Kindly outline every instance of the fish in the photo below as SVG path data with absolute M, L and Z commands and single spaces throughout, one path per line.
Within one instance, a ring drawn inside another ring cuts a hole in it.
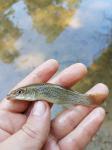
M 79 93 L 79 92 L 64 88 L 58 85 L 49 83 L 42 83 L 40 84 L 33 84 L 21 87 L 17 89 L 13 90 L 7 94 L 6 98 L 9 100 L 30 101 L 44 100 L 50 103 L 64 105 L 68 104 L 73 105 L 79 104 L 84 105 L 91 105 L 92 103 L 92 102 L 87 95 Z

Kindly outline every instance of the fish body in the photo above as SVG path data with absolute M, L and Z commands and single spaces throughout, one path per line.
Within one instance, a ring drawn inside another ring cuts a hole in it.
M 84 94 L 79 93 L 79 92 L 66 89 L 58 85 L 48 83 L 45 83 L 41 84 L 34 84 L 22 87 L 12 91 L 7 95 L 7 99 L 10 100 L 21 100 L 30 101 L 45 100 L 51 103 L 58 104 L 71 104 L 69 105 L 76 104 L 89 105 L 91 104 L 91 100 Z

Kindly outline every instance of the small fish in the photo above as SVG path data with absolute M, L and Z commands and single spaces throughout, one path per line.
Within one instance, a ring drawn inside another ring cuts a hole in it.
M 51 103 L 58 104 L 66 105 L 67 104 L 73 105 L 76 104 L 87 105 L 91 105 L 92 103 L 92 101 L 84 94 L 79 93 L 79 92 L 66 89 L 58 85 L 47 83 L 43 83 L 41 84 L 34 84 L 22 87 L 12 91 L 8 94 L 7 95 L 7 99 L 10 100 L 21 100 L 30 101 L 45 100 Z

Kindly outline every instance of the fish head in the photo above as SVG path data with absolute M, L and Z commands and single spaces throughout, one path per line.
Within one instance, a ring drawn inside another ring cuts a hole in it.
M 25 87 L 22 87 L 14 90 L 13 90 L 7 94 L 6 98 L 9 100 L 29 100 L 29 95 L 30 95 L 30 99 L 34 97 L 31 97 L 32 95 L 32 90 L 29 88 Z

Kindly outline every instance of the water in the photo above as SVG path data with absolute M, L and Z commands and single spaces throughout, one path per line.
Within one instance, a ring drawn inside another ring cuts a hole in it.
M 27 74 L 33 70 L 37 66 L 44 61 L 50 58 L 57 59 L 60 63 L 62 69 L 76 62 L 81 62 L 87 65 L 89 69 L 89 74 L 85 80 L 78 84 L 75 88 L 81 91 L 87 90 L 91 87 L 98 82 L 102 82 L 106 83 L 109 87 L 112 93 L 112 52 L 112 0 L 71 0 L 36 0 L 32 1 L 28 0 L 0 0 L 0 66 L 0 74 L 1 72 L 0 81 L 0 98 L 2 99 L 11 88 Z M 106 103 L 106 108 L 109 112 L 107 118 L 106 125 L 111 122 L 112 116 L 111 106 L 112 102 L 109 98 L 107 105 Z M 98 136 L 101 145 L 105 138 L 106 127 L 102 127 L 104 132 L 101 131 L 100 136 Z M 90 145 L 89 149 L 97 149 L 97 143 L 93 142 L 95 144 Z M 102 141 L 100 137 L 103 133 L 104 138 Z M 111 132 L 110 138 L 112 138 L 112 134 Z M 105 144 L 102 149 L 105 148 Z M 112 97 L 112 94 L 109 96 Z

